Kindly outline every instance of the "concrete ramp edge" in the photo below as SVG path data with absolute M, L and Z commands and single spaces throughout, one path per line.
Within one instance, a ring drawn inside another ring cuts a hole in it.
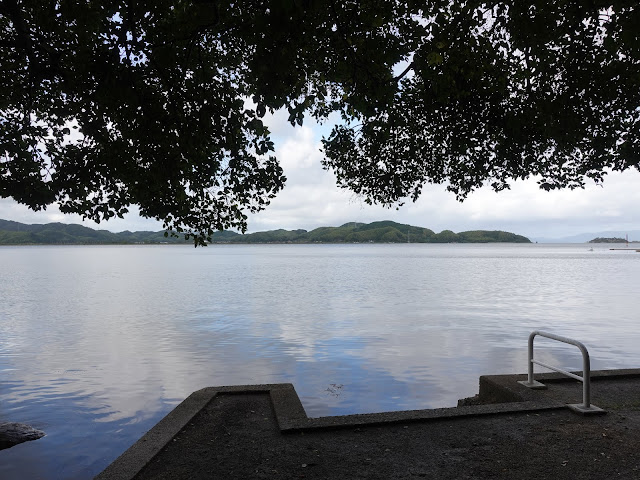
M 282 433 L 287 433 L 321 429 L 335 429 L 396 423 L 434 421 L 488 415 L 510 414 L 567 408 L 565 404 L 539 395 L 516 382 L 525 379 L 527 375 L 494 375 L 480 377 L 477 404 L 446 408 L 389 412 L 314 418 L 308 418 L 292 383 L 209 387 L 194 392 L 174 409 L 95 478 L 99 480 L 132 479 L 210 402 L 218 395 L 251 394 L 269 394 L 278 425 Z M 591 371 L 591 380 L 640 376 L 640 369 Z M 564 381 L 562 376 L 555 374 L 540 374 L 535 377 L 548 382 Z

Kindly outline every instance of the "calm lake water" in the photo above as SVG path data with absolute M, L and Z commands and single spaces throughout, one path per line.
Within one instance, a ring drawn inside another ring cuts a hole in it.
M 590 350 L 593 369 L 640 367 L 640 253 L 585 245 L 429 245 L 228 245 L 194 249 L 188 246 L 0 247 L 0 421 L 24 422 L 46 431 L 47 437 L 0 451 L 0 479 L 92 478 L 195 389 L 216 385 L 293 382 L 309 416 L 317 416 L 454 406 L 459 398 L 475 395 L 480 374 L 525 372 L 527 336 L 534 328 L 580 339 Z M 539 338 L 535 344 L 538 358 L 571 370 L 581 369 L 579 349 Z

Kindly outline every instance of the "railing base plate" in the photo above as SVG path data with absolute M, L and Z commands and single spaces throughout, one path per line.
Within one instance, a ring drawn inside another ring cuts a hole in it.
M 534 389 L 547 389 L 547 386 L 544 384 L 534 380 L 531 383 L 525 380 L 521 381 L 518 381 L 518 383 L 527 387 L 527 388 Z
M 568 408 L 577 413 L 584 415 L 601 415 L 606 414 L 606 410 L 604 410 L 596 406 L 591 405 L 586 409 L 583 404 L 567 404 Z

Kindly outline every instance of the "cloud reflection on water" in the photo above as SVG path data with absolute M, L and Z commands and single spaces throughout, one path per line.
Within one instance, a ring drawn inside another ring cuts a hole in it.
M 210 385 L 293 382 L 309 415 L 314 416 L 453 406 L 459 398 L 476 394 L 479 374 L 526 371 L 526 339 L 531 330 L 540 328 L 579 338 L 590 346 L 595 368 L 638 365 L 638 334 L 632 327 L 636 309 L 634 293 L 640 285 L 639 263 L 632 257 L 590 256 L 567 249 L 542 251 L 536 246 L 293 245 L 289 246 L 217 246 L 195 251 L 189 247 L 60 247 L 0 248 L 0 259 L 6 271 L 19 273 L 0 279 L 0 360 L 4 378 L 0 391 L 0 419 L 29 422 L 49 433 L 44 439 L 0 452 L 0 477 L 18 478 L 44 471 L 59 471 L 62 478 L 85 478 L 99 471 L 192 391 Z M 575 370 L 581 366 L 579 354 L 543 343 L 539 359 Z

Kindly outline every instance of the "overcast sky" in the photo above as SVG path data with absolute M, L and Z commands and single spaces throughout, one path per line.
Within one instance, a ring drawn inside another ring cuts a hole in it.
M 510 191 L 496 193 L 487 187 L 473 193 L 462 203 L 458 202 L 453 194 L 446 191 L 444 186 L 427 186 L 417 203 L 408 202 L 398 210 L 368 206 L 358 197 L 337 187 L 334 175 L 321 169 L 320 139 L 329 129 L 307 120 L 304 126 L 293 128 L 287 122 L 285 113 L 281 112 L 267 119 L 276 147 L 276 154 L 282 165 L 288 180 L 284 188 L 265 211 L 249 217 L 248 232 L 278 229 L 311 229 L 321 226 L 338 226 L 351 221 L 368 222 L 379 220 L 390 220 L 429 228 L 437 232 L 447 229 L 457 232 L 476 229 L 503 230 L 535 238 L 558 238 L 588 232 L 640 230 L 640 174 L 637 170 L 607 175 L 603 186 L 589 185 L 583 190 L 546 192 L 539 189 L 534 180 L 516 182 Z M 160 222 L 142 218 L 135 213 L 135 208 L 123 219 L 115 219 L 99 225 L 88 221 L 83 222 L 78 215 L 62 215 L 56 207 L 49 207 L 45 212 L 33 212 L 9 199 L 0 199 L 0 218 L 29 224 L 54 222 L 81 223 L 89 227 L 114 231 L 163 230 Z

